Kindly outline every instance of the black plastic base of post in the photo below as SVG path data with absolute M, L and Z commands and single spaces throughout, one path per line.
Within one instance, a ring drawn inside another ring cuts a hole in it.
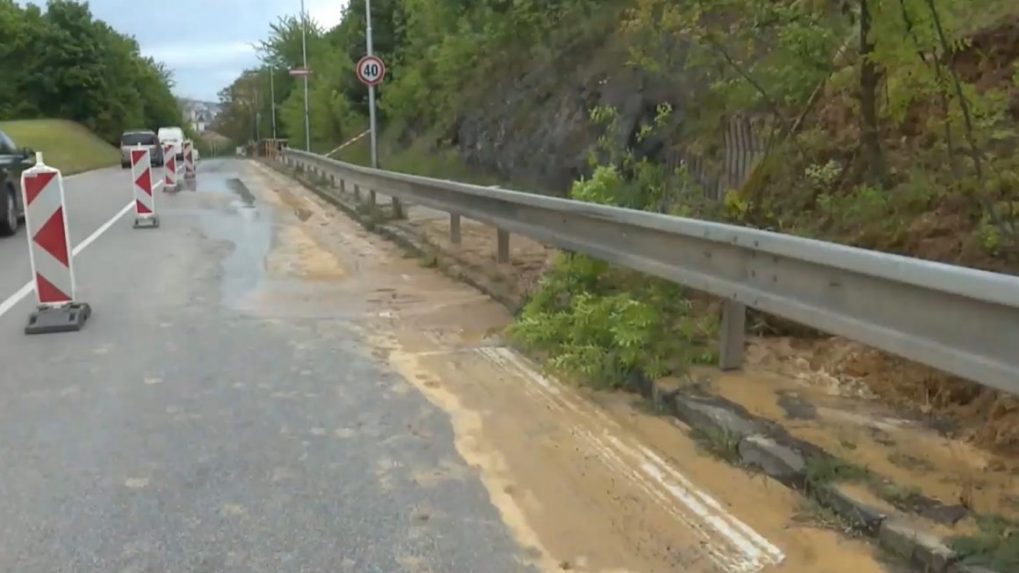
M 158 228 L 160 224 L 158 216 L 153 216 L 149 217 L 136 217 L 133 225 L 135 229 L 142 228 Z
M 69 332 L 75 332 L 81 330 L 91 314 L 91 307 L 86 303 L 73 303 L 59 307 L 40 307 L 30 315 L 28 323 L 25 328 L 25 334 L 30 335 Z

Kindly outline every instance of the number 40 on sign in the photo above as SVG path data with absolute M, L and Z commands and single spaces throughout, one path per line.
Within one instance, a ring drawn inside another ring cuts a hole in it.
M 356 69 L 357 76 L 360 81 L 366 85 L 371 86 L 375 86 L 382 82 L 386 72 L 385 66 L 382 60 L 378 57 L 373 55 L 363 57 L 357 64 Z

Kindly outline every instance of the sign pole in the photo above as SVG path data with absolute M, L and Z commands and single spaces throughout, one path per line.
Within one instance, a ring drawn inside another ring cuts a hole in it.
M 370 140 L 371 156 L 371 163 L 373 168 L 378 168 L 377 136 L 375 90 L 375 85 L 369 85 Z M 365 0 L 366 20 L 366 47 L 368 56 L 373 56 L 372 27 L 371 21 L 370 0 Z
M 310 131 L 309 112 L 308 89 L 308 77 L 306 74 L 303 79 L 304 85 L 304 119 L 305 129 L 306 151 L 310 152 Z M 301 0 L 302 28 L 302 49 L 303 67 L 306 71 L 308 67 L 307 60 L 307 52 L 306 37 L 307 19 L 304 4 L 304 0 Z

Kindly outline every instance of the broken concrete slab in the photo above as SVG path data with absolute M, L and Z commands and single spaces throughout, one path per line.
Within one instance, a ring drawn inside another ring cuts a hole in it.
M 658 411 L 674 414 L 675 398 L 683 386 L 682 382 L 677 378 L 673 377 L 669 377 L 661 379 L 655 380 L 651 383 L 650 398 Z
M 744 464 L 760 468 L 764 473 L 781 482 L 796 487 L 802 487 L 806 474 L 806 463 L 802 455 L 790 447 L 780 444 L 771 438 L 761 434 L 754 434 L 740 441 L 738 449 L 741 460 Z
M 924 531 L 909 523 L 898 519 L 887 519 L 882 522 L 878 532 L 878 538 L 880 545 L 889 551 L 905 559 L 931 573 L 947 573 L 949 568 L 958 558 L 958 554 L 942 542 L 939 537 L 929 532 Z
M 815 405 L 809 401 L 804 399 L 794 392 L 786 391 L 778 393 L 777 405 L 783 409 L 787 418 L 794 420 L 812 420 L 817 418 L 817 409 Z
M 922 510 L 920 515 L 930 520 L 948 525 L 953 525 L 959 522 L 969 514 L 969 510 L 964 506 L 958 504 L 952 505 L 944 505 L 935 501 L 932 505 Z
M 695 429 L 729 435 L 741 438 L 756 434 L 761 434 L 765 431 L 761 425 L 748 417 L 742 416 L 719 401 L 707 396 L 684 394 L 677 394 L 674 401 L 676 414 L 680 419 Z
M 847 521 L 854 527 L 870 535 L 875 535 L 879 530 L 881 523 L 888 517 L 889 512 L 870 503 L 847 486 L 843 484 L 828 484 L 814 492 L 821 502 Z

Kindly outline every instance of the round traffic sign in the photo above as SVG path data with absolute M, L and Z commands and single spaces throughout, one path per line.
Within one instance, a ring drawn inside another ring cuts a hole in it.
M 382 82 L 386 72 L 386 67 L 382 60 L 378 57 L 373 55 L 363 57 L 357 64 L 356 71 L 358 79 L 363 83 L 369 86 L 373 86 Z

